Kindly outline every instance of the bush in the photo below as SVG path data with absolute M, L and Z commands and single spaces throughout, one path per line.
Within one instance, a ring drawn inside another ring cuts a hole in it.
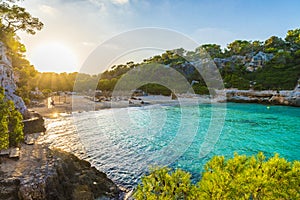
M 209 90 L 208 90 L 207 86 L 203 86 L 199 84 L 195 84 L 194 86 L 193 84 L 193 89 L 196 95 L 197 94 L 204 95 L 208 95 L 209 94 Z
M 11 146 L 16 147 L 24 138 L 23 129 L 23 125 L 22 120 L 23 118 L 21 114 L 15 107 L 13 102 L 11 101 L 8 102 L 9 108 L 9 114 L 8 118 L 9 130 L 9 146 Z
M 9 113 L 8 107 L 4 101 L 4 92 L 3 88 L 0 88 L 0 150 L 3 149 L 5 149 L 9 147 L 9 142 L 8 125 L 8 111 Z
M 151 174 L 142 178 L 142 184 L 137 187 L 137 190 L 134 195 L 136 199 L 185 199 L 189 197 L 192 193 L 193 189 L 191 182 L 191 175 L 179 169 L 173 172 L 168 168 L 163 168 L 161 169 L 155 168 L 151 170 Z
M 254 199 L 300 199 L 300 161 L 289 162 L 283 158 L 279 158 L 278 154 L 267 160 L 262 152 L 255 156 L 249 157 L 242 155 L 235 154 L 233 158 L 227 160 L 222 156 L 214 156 L 204 167 L 204 171 L 202 174 L 202 178 L 196 185 L 191 183 L 190 174 L 181 170 L 177 170 L 173 172 L 169 169 L 165 168 L 152 170 L 150 174 L 142 178 L 142 183 L 137 188 L 134 197 L 138 199 Z
M 17 146 L 22 141 L 24 137 L 23 130 L 22 116 L 20 112 L 16 109 L 13 102 L 11 101 L 5 101 L 4 96 L 4 89 L 0 87 L 0 150 L 3 149 L 7 149 L 8 147 Z

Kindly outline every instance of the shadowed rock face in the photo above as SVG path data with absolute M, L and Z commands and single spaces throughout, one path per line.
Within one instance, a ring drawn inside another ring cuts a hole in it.
M 48 148 L 38 144 L 22 146 L 23 154 L 18 161 L 3 159 L 0 168 L 0 200 L 13 200 L 17 199 L 28 200 L 34 199 L 39 200 L 78 200 L 82 199 L 86 200 L 99 199 L 119 199 L 119 188 L 103 173 L 91 166 L 89 162 L 82 160 L 71 154 L 58 150 L 49 150 Z
M 30 134 L 34 133 L 45 132 L 46 130 L 44 123 L 44 119 L 43 118 L 40 114 L 36 113 L 32 112 L 34 113 L 30 113 L 30 118 L 26 120 L 23 121 L 24 125 L 24 126 L 23 130 L 24 134 Z
M 12 100 L 14 102 L 15 106 L 25 117 L 27 113 L 27 109 L 24 102 L 21 97 L 17 96 L 15 93 L 15 91 L 17 87 L 15 83 L 15 80 L 12 65 L 10 60 L 7 55 L 7 49 L 5 45 L 1 42 L 0 43 L 0 86 L 4 88 L 5 90 L 5 96 L 8 100 Z
M 87 200 L 101 197 L 105 198 L 117 199 L 119 194 L 119 189 L 111 180 L 107 178 L 106 174 L 99 171 L 94 167 L 91 167 L 90 163 L 86 161 L 78 159 L 77 157 L 71 154 L 60 151 L 53 151 L 53 156 L 56 160 L 55 171 L 53 175 L 47 179 L 45 187 L 46 199 L 83 199 Z
M 18 193 L 20 185 L 20 180 L 18 179 L 4 179 L 0 180 L 0 200 L 12 200 L 19 199 L 18 197 Z

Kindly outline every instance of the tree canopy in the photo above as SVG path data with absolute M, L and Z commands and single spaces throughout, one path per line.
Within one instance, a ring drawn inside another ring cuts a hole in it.
M 1 0 L 0 3 L 1 28 L 1 32 L 8 33 L 14 32 L 12 33 L 14 33 L 20 30 L 25 31 L 30 34 L 35 34 L 37 30 L 41 30 L 43 26 L 43 23 L 39 21 L 39 19 L 35 17 L 32 17 L 30 13 L 25 10 L 27 9 L 17 6 L 19 5 L 13 4 L 19 0 Z
M 26 9 L 21 7 L 16 4 L 19 0 L 0 0 L 0 39 L 8 49 L 8 55 L 10 56 L 14 70 L 14 72 L 17 77 L 17 84 L 18 88 L 17 93 L 19 95 L 27 102 L 26 99 L 28 100 L 31 88 L 29 86 L 36 74 L 37 76 L 37 71 L 24 56 L 26 49 L 24 45 L 20 42 L 17 33 L 19 31 L 24 31 L 30 34 L 34 34 L 38 31 L 42 29 L 43 23 L 37 18 L 32 16 Z
M 262 199 L 300 199 L 300 161 L 289 162 L 277 154 L 267 160 L 263 153 L 259 153 L 255 156 L 248 156 L 235 154 L 233 158 L 225 160 L 224 156 L 215 156 L 205 165 L 201 180 L 196 184 L 192 183 L 190 174 L 179 169 L 174 171 L 167 168 L 153 168 L 149 175 L 143 177 L 135 192 L 134 197 L 137 199 L 196 199 L 243 199 L 247 200 L 251 199 L 255 200 Z
M 191 83 L 194 81 L 198 82 L 193 87 L 195 92 L 199 94 L 208 94 L 207 86 L 203 78 L 190 61 L 196 60 L 209 55 L 213 59 L 223 59 L 222 67 L 218 66 L 226 88 L 250 89 L 263 90 L 271 89 L 276 90 L 284 89 L 286 90 L 293 89 L 300 76 L 300 29 L 288 30 L 285 38 L 272 36 L 264 41 L 258 41 L 236 40 L 228 44 L 223 50 L 219 44 L 204 44 L 192 51 L 187 51 L 182 48 L 172 50 L 168 50 L 160 55 L 156 55 L 146 59 L 140 63 L 128 62 L 124 64 L 114 66 L 100 74 L 92 75 L 77 73 L 39 73 L 23 55 L 26 50 L 25 46 L 21 44 L 16 34 L 19 31 L 24 31 L 30 34 L 34 34 L 38 31 L 42 29 L 43 25 L 38 18 L 32 16 L 23 8 L 20 7 L 15 3 L 19 0 L 0 0 L 0 33 L 1 39 L 10 50 L 10 55 L 14 69 L 14 73 L 18 77 L 17 82 L 18 87 L 17 94 L 21 96 L 28 103 L 30 96 L 30 91 L 37 87 L 41 90 L 47 89 L 53 91 L 72 91 L 76 80 L 76 89 L 80 91 L 88 89 L 97 89 L 110 92 L 113 91 L 116 84 L 124 74 L 133 69 L 142 67 L 145 64 L 162 64 L 174 69 L 180 73 Z M 261 66 L 252 71 L 247 70 L 246 62 L 250 63 L 254 55 L 260 52 L 264 52 L 273 56 L 270 60 L 261 64 Z M 170 94 L 170 90 L 155 83 L 142 86 L 139 88 L 153 94 Z
M 285 89 L 289 90 L 294 88 L 300 76 L 300 29 L 296 29 L 287 31 L 286 38 L 283 39 L 276 36 L 272 36 L 264 41 L 257 41 L 235 40 L 223 50 L 220 45 L 214 44 L 205 44 L 195 49 L 195 51 L 187 51 L 181 48 L 167 51 L 163 54 L 154 56 L 144 60 L 142 63 L 136 63 L 130 62 L 126 64 L 115 66 L 100 75 L 101 79 L 98 84 L 98 89 L 112 91 L 116 83 L 125 73 L 134 68 L 139 68 L 145 64 L 154 64 L 154 63 L 166 65 L 178 71 L 190 82 L 197 81 L 199 84 L 193 85 L 194 91 L 199 94 L 208 94 L 207 86 L 198 71 L 194 67 L 190 61 L 200 59 L 202 53 L 206 58 L 208 54 L 213 59 L 224 59 L 224 66 L 219 68 L 220 73 L 224 82 L 225 88 L 251 89 L 252 88 L 258 90 L 271 89 L 276 90 Z M 261 64 L 262 66 L 256 70 L 251 72 L 246 70 L 245 61 L 250 63 L 253 56 L 260 52 L 268 53 L 273 56 L 270 60 Z M 154 94 L 170 94 L 170 92 L 161 87 L 156 84 L 149 84 L 140 88 Z

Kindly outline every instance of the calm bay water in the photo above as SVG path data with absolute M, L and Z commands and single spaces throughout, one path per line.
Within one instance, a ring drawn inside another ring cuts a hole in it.
M 212 114 L 212 109 L 210 105 L 190 106 L 183 107 L 175 106 L 149 106 L 138 108 L 126 108 L 102 110 L 93 112 L 75 113 L 72 118 L 66 118 L 59 123 L 59 127 L 53 125 L 48 131 L 57 132 L 60 128 L 66 130 L 75 129 L 67 126 L 75 126 L 80 139 L 86 149 L 86 158 L 90 161 L 100 170 L 107 173 L 109 177 L 117 183 L 128 188 L 136 185 L 149 166 L 155 164 L 155 160 L 161 165 L 167 165 L 173 168 L 182 168 L 190 172 L 195 180 L 199 179 L 203 165 L 215 155 L 223 155 L 227 157 L 232 157 L 234 152 L 241 154 L 254 155 L 261 151 L 268 157 L 273 156 L 275 151 L 290 161 L 295 160 L 300 160 L 300 109 L 295 107 L 271 106 L 252 104 L 242 104 L 228 103 L 226 107 L 226 116 L 224 120 L 224 124 L 217 141 L 212 142 L 212 150 L 204 157 L 199 157 L 200 149 L 205 139 L 209 126 L 215 126 L 219 124 L 211 124 Z M 187 133 L 186 137 L 177 138 L 183 131 Z M 166 147 L 170 147 L 167 153 L 160 151 Z M 182 143 L 171 145 L 176 139 Z M 216 111 L 223 108 L 215 107 Z M 216 122 L 222 124 L 222 119 Z M 174 153 L 179 156 L 173 158 Z M 188 133 L 191 126 L 190 132 L 196 135 Z M 182 114 L 184 109 L 186 114 Z

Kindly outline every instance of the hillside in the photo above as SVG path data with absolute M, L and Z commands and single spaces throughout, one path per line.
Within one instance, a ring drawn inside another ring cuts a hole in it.
M 187 51 L 181 48 L 173 50 L 169 50 L 162 54 L 145 59 L 140 63 L 128 62 L 124 64 L 113 66 L 108 70 L 100 74 L 94 75 L 76 73 L 62 73 L 58 74 L 53 72 L 45 73 L 37 73 L 27 86 L 33 91 L 37 88 L 46 96 L 49 92 L 66 91 L 73 91 L 75 80 L 77 83 L 77 92 L 99 89 L 105 91 L 108 96 L 114 89 L 119 79 L 125 74 L 133 69 L 138 69 L 142 67 L 153 66 L 146 72 L 153 77 L 161 74 L 154 70 L 155 66 L 162 65 L 174 69 L 183 75 L 193 87 L 196 94 L 208 94 L 208 90 L 204 80 L 194 66 L 195 62 L 206 60 L 210 60 L 214 62 L 221 75 L 225 88 L 229 88 L 263 90 L 293 90 L 300 76 L 300 29 L 288 30 L 285 39 L 275 36 L 273 36 L 264 41 L 256 41 L 236 40 L 229 44 L 223 49 L 218 44 L 205 44 L 197 48 L 193 51 Z M 139 87 L 148 93 L 169 95 L 172 92 L 167 88 L 160 85 L 151 83 Z M 26 97 L 35 98 L 34 92 Z M 204 53 L 205 59 L 202 58 Z
M 208 59 L 207 53 L 218 68 L 223 80 L 225 88 L 251 89 L 258 90 L 293 90 L 300 76 L 300 29 L 296 29 L 288 31 L 284 39 L 274 36 L 271 37 L 265 41 L 254 41 L 236 40 L 229 44 L 226 49 L 221 49 L 221 46 L 216 44 L 205 44 L 195 49 L 195 51 L 187 51 L 183 49 L 178 49 L 167 51 L 161 55 L 157 55 L 153 57 L 146 59 L 141 63 L 136 64 L 132 62 L 122 65 L 115 66 L 101 74 L 101 78 L 98 84 L 98 89 L 103 90 L 113 90 L 114 86 L 119 78 L 129 70 L 147 65 L 161 64 L 174 69 L 183 74 L 190 83 L 194 82 L 193 87 L 196 93 L 203 94 L 208 93 L 205 83 L 203 79 L 193 65 L 193 61 L 203 60 Z M 141 87 L 141 89 L 147 88 L 148 92 L 153 93 L 166 93 L 166 88 L 157 85 L 149 84 L 146 86 Z M 200 58 L 204 51 L 205 58 Z

